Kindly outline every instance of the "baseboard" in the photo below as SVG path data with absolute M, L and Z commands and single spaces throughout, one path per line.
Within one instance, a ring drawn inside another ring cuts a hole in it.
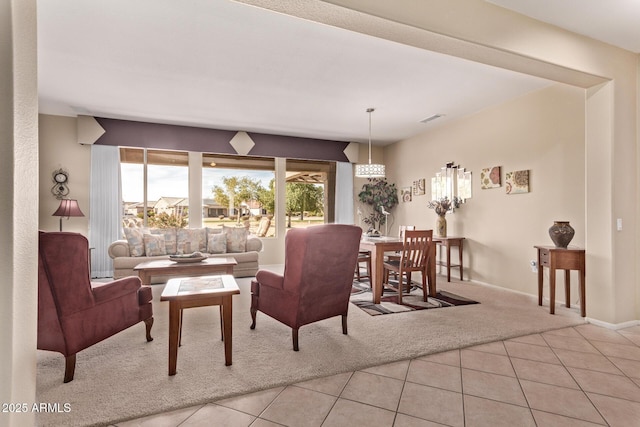
M 634 320 L 621 323 L 614 324 L 595 319 L 587 318 L 587 321 L 592 324 L 609 329 L 613 330 L 617 330 L 626 328 L 640 325 L 640 320 Z
M 492 288 L 510 292 L 521 295 L 526 296 L 531 298 L 532 300 L 537 301 L 537 295 L 535 295 L 528 293 L 511 289 L 502 287 L 488 283 L 476 280 L 466 280 L 463 282 L 467 282 L 476 284 Z
M 585 317 L 585 322 L 613 330 L 617 330 L 640 325 L 640 320 L 634 320 L 616 324 L 606 322 L 596 319 Z M 467 282 L 502 290 L 511 292 L 525 296 L 529 297 L 537 303 L 537 295 L 535 295 L 498 286 L 480 281 L 474 280 L 467 280 Z M 579 305 L 571 304 L 571 308 L 579 309 Z M 549 302 L 548 298 L 544 296 L 544 301 Z M 561 304 L 564 306 L 564 303 Z

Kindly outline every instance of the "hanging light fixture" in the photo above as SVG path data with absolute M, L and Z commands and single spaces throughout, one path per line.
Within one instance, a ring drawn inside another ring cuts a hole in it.
M 368 160 L 368 164 L 357 164 L 356 169 L 355 176 L 362 178 L 380 178 L 385 177 L 385 165 L 381 164 L 372 164 L 371 155 L 371 113 L 376 110 L 373 108 L 369 108 L 365 111 L 369 114 L 369 123 Z

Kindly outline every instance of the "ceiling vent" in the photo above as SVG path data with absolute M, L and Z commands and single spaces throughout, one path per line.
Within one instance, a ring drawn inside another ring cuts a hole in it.
M 428 117 L 420 121 L 420 123 L 427 123 L 437 119 L 446 116 L 443 114 L 435 114 L 433 115 Z

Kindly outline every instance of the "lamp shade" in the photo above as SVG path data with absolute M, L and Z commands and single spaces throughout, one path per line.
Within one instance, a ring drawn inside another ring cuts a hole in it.
M 77 200 L 71 199 L 62 199 L 60 205 L 57 210 L 53 214 L 53 216 L 65 217 L 69 218 L 70 217 L 84 217 L 84 215 L 80 209 Z
M 376 164 L 372 163 L 371 158 L 371 113 L 376 110 L 373 108 L 369 108 L 365 111 L 369 114 L 369 130 L 368 151 L 369 149 L 368 164 L 357 164 L 356 167 L 355 176 L 361 178 L 381 178 L 385 177 L 385 165 L 381 164 Z
M 366 164 L 357 164 L 356 169 L 355 176 L 363 178 L 380 178 L 385 177 L 385 165 L 381 164 L 375 164 L 370 163 Z

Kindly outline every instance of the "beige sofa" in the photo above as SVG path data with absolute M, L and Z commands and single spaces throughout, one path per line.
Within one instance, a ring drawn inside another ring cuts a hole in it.
M 249 234 L 245 228 L 227 227 L 188 229 L 125 229 L 125 239 L 115 241 L 108 247 L 108 254 L 113 259 L 114 275 L 115 279 L 137 274 L 133 269 L 137 265 L 143 262 L 154 260 L 168 259 L 170 255 L 190 253 L 198 251 L 210 257 L 233 257 L 238 263 L 234 268 L 234 277 L 250 277 L 255 275 L 259 267 L 258 260 L 258 254 L 262 249 L 262 240 L 256 236 Z M 152 283 L 166 283 L 167 277 L 158 276 L 152 278 Z

